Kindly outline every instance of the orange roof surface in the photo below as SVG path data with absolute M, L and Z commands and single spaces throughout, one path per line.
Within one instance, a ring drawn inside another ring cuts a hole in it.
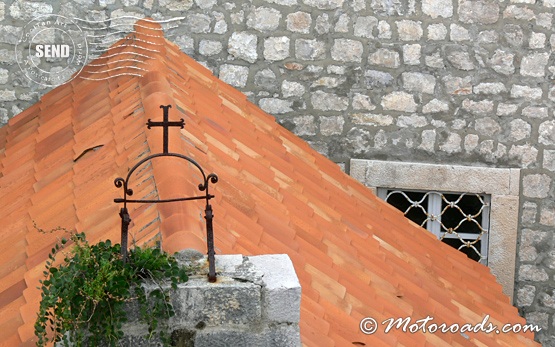
M 147 119 L 159 120 L 163 115 L 159 105 L 171 105 L 170 120 L 186 119 L 185 129 L 170 128 L 170 151 L 193 157 L 208 173 L 215 172 L 221 180 L 212 186 L 216 251 L 220 254 L 255 254 L 286 253 L 291 257 L 302 286 L 300 333 L 305 346 L 537 346 L 531 333 L 410 333 L 395 329 L 386 334 L 382 326 L 373 336 L 360 333 L 360 319 L 373 316 L 379 323 L 389 318 L 410 317 L 415 320 L 432 316 L 434 323 L 480 323 L 487 314 L 490 322 L 500 327 L 507 322 L 525 324 L 487 267 L 470 260 L 413 223 L 303 141 L 247 100 L 246 96 L 213 76 L 208 70 L 180 51 L 176 45 L 165 40 L 158 25 L 142 21 L 133 34 L 113 46 L 107 54 L 85 68 L 81 76 L 49 92 L 36 104 L 12 119 L 0 132 L 0 346 L 33 346 L 34 323 L 40 297 L 38 287 L 47 255 L 59 234 L 39 234 L 33 224 L 44 230 L 61 227 L 86 233 L 92 243 L 107 238 L 120 242 L 120 207 L 112 201 L 122 194 L 113 184 L 115 177 L 124 177 L 129 169 L 143 157 L 162 151 L 161 128 L 146 129 Z M 161 239 L 164 249 L 174 252 L 189 247 L 206 250 L 202 202 L 131 205 L 130 240 L 140 243 Z M 194 194 L 200 180 L 197 173 L 179 160 L 155 160 L 136 175 L 133 198 L 163 199 Z M 139 68 L 141 77 L 121 74 L 131 64 Z M 131 54 L 136 61 L 117 58 Z

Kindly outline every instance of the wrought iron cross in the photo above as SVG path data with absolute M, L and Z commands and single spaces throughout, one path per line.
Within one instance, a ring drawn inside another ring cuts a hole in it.
M 205 214 L 209 269 L 208 278 L 210 282 L 216 282 L 214 240 L 213 225 L 213 211 L 209 201 L 215 197 L 209 191 L 209 183 L 218 183 L 218 176 L 213 173 L 206 175 L 204 171 L 198 163 L 191 158 L 181 154 L 168 152 L 168 131 L 169 127 L 184 127 L 184 120 L 182 119 L 178 122 L 169 122 L 168 111 L 171 105 L 161 105 L 163 112 L 163 122 L 154 122 L 149 119 L 146 124 L 149 129 L 152 127 L 163 127 L 164 132 L 163 139 L 164 148 L 162 153 L 153 154 L 143 159 L 130 169 L 125 179 L 120 177 L 115 180 L 115 186 L 119 188 L 123 188 L 123 198 L 115 198 L 114 202 L 124 204 L 120 210 L 121 224 L 121 252 L 124 263 L 127 257 L 128 230 L 131 220 L 127 207 L 127 203 L 168 203 L 182 201 L 201 200 L 205 200 Z M 202 195 L 167 199 L 152 200 L 148 199 L 130 199 L 129 197 L 133 195 L 133 190 L 129 188 L 129 182 L 132 175 L 138 168 L 148 161 L 160 158 L 168 158 L 170 157 L 185 160 L 191 164 L 199 170 L 202 176 L 203 181 L 198 185 L 198 190 L 204 193 Z
M 169 113 L 168 111 L 171 105 L 162 105 L 159 107 L 163 109 L 163 121 L 161 122 L 152 121 L 151 119 L 148 119 L 147 126 L 149 130 L 152 127 L 163 127 L 163 153 L 168 153 L 168 146 L 169 138 L 168 140 L 169 132 L 169 127 L 179 127 L 183 129 L 185 124 L 183 118 L 180 119 L 180 121 L 169 121 Z

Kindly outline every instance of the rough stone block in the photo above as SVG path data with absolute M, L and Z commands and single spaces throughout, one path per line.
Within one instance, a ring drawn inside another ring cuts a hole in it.
M 16 0 L 10 5 L 9 10 L 11 16 L 15 19 L 19 19 L 27 21 L 31 20 L 35 17 L 41 15 L 50 14 L 54 11 L 52 5 L 46 3 L 40 2 L 35 2 L 23 0 Z
M 374 28 L 378 26 L 378 19 L 372 16 L 368 16 L 366 17 L 362 16 L 357 18 L 354 27 L 354 35 L 356 36 L 368 38 L 373 38 L 373 32 Z
M 356 113 L 351 115 L 351 121 L 355 124 L 371 126 L 385 126 L 393 124 L 393 117 L 388 115 L 376 114 L 362 114 Z
M 475 66 L 472 58 L 469 53 L 465 51 L 456 50 L 447 53 L 447 60 L 451 63 L 453 67 L 460 70 L 467 71 L 474 70 Z
M 499 104 L 497 108 L 497 115 L 500 116 L 509 116 L 515 113 L 518 109 L 518 105 L 516 104 L 499 103 Z
M 549 120 L 551 121 L 546 121 L 540 124 L 539 129 L 539 142 L 546 145 L 551 145 L 551 146 L 555 145 L 555 121 L 553 120 Z
M 342 134 L 345 122 L 343 116 L 332 116 L 328 117 L 320 117 L 320 133 L 324 136 L 338 135 Z
M 321 35 L 330 31 L 331 27 L 331 25 L 329 21 L 329 17 L 327 13 L 323 13 L 323 14 L 317 17 L 316 22 L 315 29 L 317 33 Z
M 195 4 L 202 9 L 210 9 L 217 4 L 217 0 L 194 0 Z
M 475 149 L 476 149 L 479 143 L 479 136 L 475 134 L 469 134 L 465 136 L 464 143 L 464 147 L 466 152 L 471 152 Z
M 476 119 L 474 129 L 480 134 L 490 138 L 496 135 L 501 132 L 501 127 L 498 122 L 494 119 L 490 117 Z M 493 110 L 493 103 L 491 107 Z
M 533 265 L 521 265 L 519 269 L 518 277 L 519 281 L 523 281 L 544 282 L 549 279 L 549 275 L 545 271 L 544 269 L 537 267 Z
M 422 30 L 421 22 L 417 21 L 407 20 L 401 20 L 396 22 L 399 39 L 403 41 L 413 41 L 418 40 L 422 37 L 423 33 L 423 28 Z
M 248 258 L 258 272 L 264 273 L 262 280 L 264 293 L 263 296 L 263 306 L 265 309 L 266 318 L 271 321 L 283 323 L 287 322 L 292 323 L 298 323 L 300 318 L 300 310 L 301 288 L 292 263 L 288 255 L 264 255 Z
M 427 15 L 433 18 L 443 17 L 444 18 L 448 18 L 452 17 L 453 13 L 453 4 L 451 0 L 422 0 L 422 11 Z
M 422 48 L 420 44 L 407 44 L 402 46 L 403 52 L 403 62 L 408 65 L 416 65 L 420 64 L 421 52 Z
M 442 23 L 438 23 L 434 24 L 430 24 L 428 27 L 428 40 L 443 40 L 446 38 L 447 34 L 447 30 L 446 26 Z
M 244 261 L 244 257 L 241 255 L 218 255 L 215 259 L 215 266 L 217 274 L 230 274 L 235 272 L 237 268 L 242 265 Z
M 265 7 L 259 7 L 250 13 L 247 18 L 247 26 L 256 30 L 264 32 L 268 32 L 276 30 L 279 26 L 282 15 L 277 9 Z
M 500 12 L 499 3 L 496 1 L 478 0 L 480 1 L 459 0 L 459 5 L 458 10 L 459 18 L 462 22 L 466 23 L 485 24 L 491 24 L 495 23 L 499 20 Z
M 211 19 L 208 15 L 203 14 L 199 13 L 191 13 L 187 15 L 187 20 L 186 22 L 190 32 L 200 34 L 205 34 L 210 31 Z
M 371 111 L 375 109 L 376 107 L 372 102 L 370 96 L 357 93 L 355 93 L 354 97 L 353 95 L 352 108 L 355 110 L 367 110 Z
M 386 87 L 392 85 L 394 80 L 393 76 L 389 73 L 376 70 L 367 70 L 364 74 L 365 87 L 366 86 L 371 89 L 375 88 L 379 88 Z M 398 54 L 397 59 L 398 61 Z
M 548 62 L 549 57 L 549 53 L 533 53 L 522 58 L 521 66 L 520 71 L 521 75 L 525 76 L 538 77 L 545 77 L 545 69 Z
M 284 80 L 282 83 L 281 88 L 283 97 L 287 98 L 292 97 L 299 97 L 305 94 L 305 87 L 301 84 L 297 82 L 290 81 Z
M 306 135 L 312 136 L 316 134 L 317 127 L 314 121 L 314 116 L 298 116 L 300 117 L 295 117 L 291 120 L 295 126 L 293 130 L 295 134 L 299 136 Z
M 504 84 L 500 82 L 494 82 L 490 83 L 481 83 L 477 85 L 473 88 L 474 93 L 477 94 L 491 94 L 495 95 L 504 92 L 508 91 L 507 90 Z
M 282 114 L 294 111 L 292 108 L 293 103 L 292 101 L 275 98 L 264 98 L 260 100 L 259 105 L 262 109 L 268 113 L 273 114 Z
M 420 93 L 433 94 L 436 83 L 435 77 L 431 75 L 415 72 L 406 72 L 402 74 L 403 84 L 403 88 L 409 91 L 414 92 Z
M 228 52 L 233 56 L 247 61 L 253 63 L 257 60 L 258 56 L 257 51 L 257 37 L 256 35 L 244 32 L 234 32 L 230 37 L 228 43 Z
M 517 305 L 521 307 L 525 306 L 529 306 L 534 302 L 534 298 L 536 293 L 536 289 L 534 286 L 530 285 L 525 285 L 518 289 L 517 294 L 517 302 L 516 300 Z
M 543 154 L 543 168 L 555 172 L 555 150 L 552 150 L 544 149 Z
M 315 7 L 322 10 L 329 10 L 336 9 L 342 7 L 344 0 L 303 0 L 304 3 L 309 6 Z
M 529 41 L 529 47 L 533 49 L 540 49 L 545 48 L 546 39 L 546 35 L 543 33 L 534 33 L 536 32 L 532 33 L 531 34 Z
M 391 39 L 392 35 L 391 27 L 388 22 L 387 22 L 383 20 L 378 22 L 378 38 L 381 39 Z
M 303 60 L 316 60 L 323 59 L 326 54 L 326 47 L 324 42 L 313 39 L 297 39 L 295 42 L 295 52 L 296 58 Z
M 493 70 L 501 74 L 508 75 L 513 74 L 515 70 L 514 61 L 514 54 L 506 51 L 500 50 L 496 50 L 492 57 L 487 61 Z
M 449 132 L 443 142 L 439 145 L 439 149 L 449 154 L 461 152 L 462 148 L 461 145 L 462 139 L 460 135 L 456 133 L 452 132 Z
M 194 347 L 227 347 L 231 346 L 252 347 L 300 347 L 300 334 L 298 328 L 287 326 L 276 326 L 262 330 L 254 329 L 203 330 L 196 333 L 194 337 Z
M 1 25 L 0 28 L 0 43 L 5 43 L 13 45 L 16 45 L 19 41 L 23 32 L 23 30 L 21 27 L 17 27 L 8 25 Z
M 277 77 L 274 72 L 270 69 L 262 69 L 264 70 L 257 71 L 254 77 L 254 84 L 258 87 L 263 90 L 272 91 L 277 91 L 278 89 L 277 81 Z
M 334 60 L 342 62 L 362 62 L 363 47 L 362 43 L 359 41 L 348 39 L 336 39 L 331 50 L 331 55 Z
M 532 87 L 521 85 L 516 85 L 516 84 L 512 86 L 510 94 L 512 98 L 522 98 L 528 101 L 537 100 L 542 98 L 543 92 L 541 88 L 537 87 Z
M 513 119 L 509 124 L 509 131 L 508 140 L 516 142 L 528 138 L 531 134 L 531 125 L 523 120 L 521 119 Z
M 419 149 L 424 150 L 428 152 L 434 152 L 436 139 L 436 131 L 434 130 L 424 130 L 422 133 L 421 137 L 422 139 L 420 144 L 418 147 Z
M 420 128 L 425 126 L 429 123 L 428 122 L 424 116 L 420 116 L 416 114 L 408 116 L 399 116 L 396 123 L 398 127 L 403 128 L 411 127 L 414 128 Z
M 396 68 L 400 66 L 400 57 L 398 52 L 389 49 L 381 48 L 370 54 L 368 60 L 369 64 L 379 65 L 390 68 Z
M 285 59 L 289 57 L 290 51 L 289 47 L 290 45 L 290 39 L 285 36 L 280 37 L 272 37 L 265 39 L 264 44 L 264 50 L 263 54 L 265 59 L 269 61 L 276 61 Z
M 392 110 L 406 112 L 416 112 L 417 105 L 412 95 L 404 92 L 392 92 L 392 93 L 385 95 L 382 99 L 381 103 L 384 110 Z
M 310 13 L 304 12 L 296 12 L 288 15 L 286 20 L 287 24 L 287 29 L 294 32 L 303 33 L 309 33 L 310 28 L 312 20 Z
M 449 75 L 442 78 L 445 88 L 447 93 L 455 95 L 463 95 L 472 94 L 472 80 L 470 76 L 464 77 L 457 77 Z
M 548 196 L 550 188 L 551 180 L 550 176 L 543 174 L 528 174 L 523 179 L 523 195 L 527 197 L 534 198 L 545 198 Z
M 345 33 L 349 32 L 351 17 L 345 13 L 340 15 L 338 20 L 337 21 L 334 29 L 336 33 Z
M 423 112 L 424 114 L 433 113 L 448 112 L 449 110 L 449 104 L 440 100 L 436 99 L 432 99 L 430 102 L 423 106 Z
M 242 66 L 225 64 L 221 66 L 220 71 L 219 78 L 223 81 L 235 87 L 245 87 L 246 85 L 249 71 L 248 67 Z
M 314 109 L 325 111 L 329 111 L 331 110 L 338 111 L 342 111 L 346 110 L 349 104 L 349 97 L 342 97 L 332 93 L 328 93 L 321 91 L 317 91 L 311 94 L 311 102 Z
M 451 24 L 450 27 L 450 36 L 451 40 L 456 42 L 459 41 L 466 41 L 471 39 L 470 32 L 465 27 L 455 24 Z
M 482 31 L 478 34 L 477 41 L 481 43 L 490 44 L 497 43 L 499 39 L 499 34 L 494 30 L 486 30 Z
M 247 325 L 260 321 L 262 316 L 261 289 L 260 285 L 248 282 L 240 282 L 221 276 L 216 284 L 209 284 L 204 278 L 197 280 L 191 277 L 190 281 L 180 286 L 173 296 L 172 301 L 176 314 L 172 319 L 172 325 L 183 327 L 193 327 L 199 324 L 209 327 L 219 327 L 229 325 Z
M 503 12 L 503 18 L 506 19 L 512 19 L 528 21 L 534 20 L 536 16 L 533 10 L 527 7 L 525 7 L 514 5 L 508 5 Z
M 222 51 L 223 47 L 220 41 L 204 40 L 202 40 L 199 44 L 199 53 L 206 56 L 210 56 L 218 54 Z

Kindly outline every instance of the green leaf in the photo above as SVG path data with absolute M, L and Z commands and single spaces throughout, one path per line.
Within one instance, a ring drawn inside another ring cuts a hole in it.
M 110 239 L 91 246 L 87 241 L 84 233 L 72 233 L 70 238 L 74 243 L 71 253 L 64 255 L 64 260 L 60 266 L 52 266 L 56 253 L 68 241 L 63 238 L 54 247 L 46 264 L 45 279 L 41 281 L 41 300 L 39 312 L 35 326 L 38 346 L 44 346 L 50 341 L 62 341 L 66 345 L 82 346 L 86 344 L 86 330 L 90 333 L 88 343 L 94 345 L 105 343 L 114 347 L 123 335 L 121 322 L 126 321 L 124 303 L 131 300 L 138 300 L 140 316 L 148 325 L 149 337 L 157 336 L 161 338 L 165 345 L 169 345 L 170 339 L 163 336 L 158 327 L 163 330 L 167 323 L 165 319 L 175 314 L 170 302 L 168 287 L 161 287 L 152 291 L 147 297 L 141 284 L 143 280 L 154 280 L 158 283 L 169 283 L 171 288 L 177 288 L 177 283 L 187 281 L 187 270 L 178 266 L 177 260 L 158 249 L 137 247 L 130 251 L 128 262 L 124 265 L 121 258 L 119 245 L 112 245 Z

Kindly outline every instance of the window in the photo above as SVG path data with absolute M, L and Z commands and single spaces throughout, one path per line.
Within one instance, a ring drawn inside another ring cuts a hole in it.
M 483 258 L 481 262 L 486 263 L 503 287 L 505 294 L 512 298 L 514 286 L 519 207 L 520 169 L 512 168 L 495 168 L 438 164 L 413 163 L 373 160 L 351 159 L 349 171 L 353 177 L 380 194 L 378 187 L 382 187 L 387 191 L 385 196 L 394 191 L 404 192 L 413 202 L 421 200 L 429 192 L 422 204 L 425 211 L 439 219 L 438 209 L 443 211 L 449 202 L 457 201 L 458 197 L 464 196 L 457 205 L 468 206 L 477 205 L 478 195 L 487 205 L 475 219 L 486 232 L 475 245 Z M 441 220 L 448 230 L 454 228 L 456 221 L 445 221 L 457 213 L 449 207 L 449 213 L 441 215 Z M 431 221 L 431 227 L 426 220 L 425 227 L 441 237 L 445 230 L 436 222 Z M 459 248 L 462 241 L 456 239 L 453 234 L 447 233 L 442 240 Z M 476 234 L 476 229 L 470 229 L 460 233 L 465 242 L 471 241 Z M 398 200 L 402 202 L 399 196 L 405 198 L 398 193 L 390 195 L 389 201 Z M 476 208 L 463 214 L 476 214 Z M 437 195 L 430 192 L 444 192 Z M 441 198 L 441 194 L 445 197 L 446 202 Z
M 490 196 L 484 194 L 452 193 L 430 191 L 398 190 L 383 188 L 377 188 L 378 196 L 403 212 L 405 216 L 434 234 L 437 238 L 464 253 L 470 258 L 487 265 L 489 229 L 489 220 Z

